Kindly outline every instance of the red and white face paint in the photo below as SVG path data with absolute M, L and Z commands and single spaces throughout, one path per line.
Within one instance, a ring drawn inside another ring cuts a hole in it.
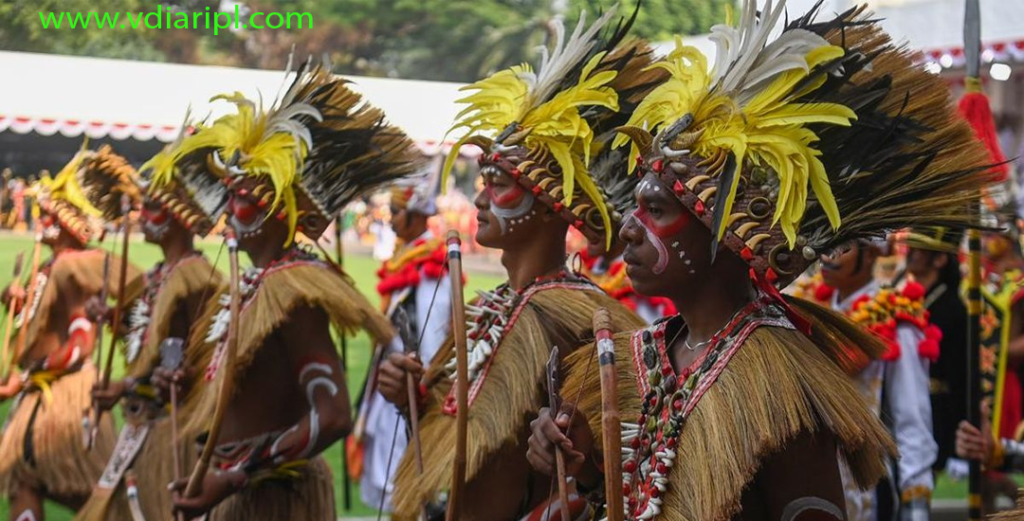
M 170 227 L 171 220 L 171 216 L 167 209 L 161 205 L 155 204 L 145 204 L 142 208 L 141 215 L 143 223 L 144 232 L 150 237 L 155 240 L 160 240 L 165 236 Z
M 55 240 L 60 236 L 61 229 L 57 220 L 54 216 L 48 213 L 43 213 L 40 218 L 40 223 L 42 231 L 42 238 L 50 241 Z
M 229 220 L 231 225 L 239 235 L 247 238 L 256 235 L 260 233 L 263 220 L 265 216 L 263 211 L 256 202 L 249 198 L 247 191 L 243 190 L 238 192 L 232 192 L 229 199 L 228 207 L 230 214 Z
M 673 252 L 682 260 L 686 255 L 685 250 L 680 249 L 680 243 L 677 239 L 671 242 L 671 251 L 666 242 L 681 232 L 692 220 L 692 216 L 686 211 L 681 212 L 679 216 L 668 224 L 657 224 L 642 204 L 627 217 L 626 222 L 638 226 L 644 230 L 647 241 L 651 243 L 658 252 L 658 260 L 652 270 L 655 275 L 663 274 L 668 265 L 670 256 Z M 691 261 L 687 259 L 683 262 L 689 266 Z M 695 272 L 691 268 L 690 273 Z
M 511 232 L 516 224 L 521 224 L 533 217 L 536 212 L 532 210 L 535 200 L 535 196 L 513 180 L 511 185 L 498 184 L 492 183 L 493 179 L 505 176 L 504 172 L 493 166 L 485 166 L 481 173 L 484 178 L 486 192 L 490 202 L 490 211 L 497 220 L 503 234 Z

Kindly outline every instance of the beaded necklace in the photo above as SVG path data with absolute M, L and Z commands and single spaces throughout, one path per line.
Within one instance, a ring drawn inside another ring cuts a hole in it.
M 243 309 L 259 287 L 263 280 L 265 275 L 288 264 L 301 261 L 311 261 L 318 260 L 317 256 L 309 251 L 293 246 L 280 257 L 272 261 L 264 269 L 253 266 L 246 269 L 239 278 L 239 289 L 241 304 Z M 230 321 L 230 291 L 220 296 L 219 302 L 220 308 L 212 320 L 205 340 L 209 343 L 216 343 L 216 348 L 204 374 L 205 381 L 213 381 L 219 368 L 225 353 L 227 332 Z
M 563 268 L 555 276 L 539 277 L 521 290 L 512 289 L 507 282 L 502 284 L 492 292 L 478 291 L 479 298 L 473 305 L 466 304 L 470 396 L 469 400 L 470 406 L 482 386 L 493 358 L 497 353 L 503 339 L 511 329 L 516 321 L 522 308 L 536 292 L 551 288 L 552 286 L 583 290 L 600 291 L 598 287 L 586 278 L 580 277 Z M 443 409 L 446 414 L 454 415 L 456 411 L 455 388 L 454 384 L 445 401 Z M 454 352 L 452 357 L 445 367 L 450 380 L 455 381 L 456 360 Z
M 202 254 L 197 251 L 193 250 L 174 263 L 160 262 L 156 265 L 146 274 L 145 278 L 147 285 L 145 290 L 141 297 L 136 300 L 128 316 L 128 332 L 125 338 L 125 349 L 126 361 L 130 364 L 135 361 L 148 335 L 148 331 L 151 320 L 152 306 L 167 279 L 167 277 L 179 263 Z
M 795 329 L 782 308 L 769 295 L 759 294 L 754 300 L 737 313 L 721 331 L 712 337 L 710 345 L 696 362 L 677 375 L 669 360 L 665 340 L 666 320 L 633 335 L 634 366 L 638 375 L 646 375 L 637 382 L 643 399 L 637 423 L 622 423 L 623 490 L 625 514 L 627 520 L 650 520 L 658 516 L 669 487 L 669 474 L 677 458 L 679 437 L 690 414 L 755 327 L 766 325 Z

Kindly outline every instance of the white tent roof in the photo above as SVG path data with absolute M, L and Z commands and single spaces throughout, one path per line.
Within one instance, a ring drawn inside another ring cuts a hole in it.
M 68 137 L 84 135 L 95 138 L 108 136 L 120 140 L 131 138 L 143 141 L 155 139 L 165 142 L 173 140 L 187 107 L 191 105 L 194 116 L 218 116 L 231 110 L 231 105 L 220 101 L 211 105 L 208 100 L 213 95 L 238 91 L 253 100 L 263 99 L 267 106 L 273 101 L 285 80 L 284 74 L 279 71 L 129 61 L 0 51 L 0 75 L 6 79 L 0 83 L 0 132 L 8 131 L 46 135 L 61 134 Z M 452 83 L 361 77 L 348 77 L 369 102 L 383 109 L 390 122 L 402 128 L 428 152 L 435 152 L 456 114 L 459 84 Z

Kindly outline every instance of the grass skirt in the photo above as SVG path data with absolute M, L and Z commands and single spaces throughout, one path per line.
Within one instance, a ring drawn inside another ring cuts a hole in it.
M 10 411 L 0 442 L 0 492 L 10 496 L 20 485 L 27 485 L 52 497 L 71 498 L 88 497 L 94 484 L 101 474 L 114 446 L 115 440 L 113 421 L 109 414 L 104 415 L 93 450 L 83 449 L 83 413 L 91 404 L 90 392 L 95 380 L 96 372 L 90 361 L 86 363 L 81 370 L 62 377 L 51 384 L 53 400 L 48 402 L 38 390 L 23 394 Z M 33 462 L 26 460 L 26 434 L 30 428 Z

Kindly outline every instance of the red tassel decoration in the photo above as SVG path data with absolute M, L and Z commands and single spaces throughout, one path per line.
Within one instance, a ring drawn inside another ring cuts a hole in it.
M 960 100 L 958 110 L 969 123 L 978 139 L 982 142 L 990 153 L 992 164 L 996 165 L 989 172 L 991 176 L 991 182 L 1003 182 L 1007 179 L 1008 171 L 1004 154 L 1001 150 L 988 98 L 982 91 L 980 81 L 975 79 L 968 78 L 967 85 L 967 91 Z

